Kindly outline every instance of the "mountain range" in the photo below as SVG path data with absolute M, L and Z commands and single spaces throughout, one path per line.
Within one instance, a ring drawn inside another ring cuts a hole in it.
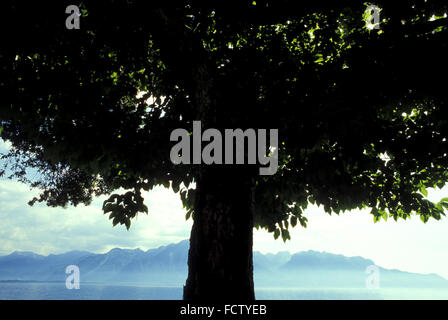
M 44 256 L 31 252 L 14 252 L 8 255 L 0 256 L 0 281 L 65 281 L 67 275 L 64 271 L 68 265 L 75 265 L 79 267 L 81 281 L 88 282 L 140 284 L 154 286 L 165 286 L 182 287 L 187 276 L 187 262 L 189 243 L 188 239 L 177 243 L 145 251 L 138 249 L 125 249 L 115 248 L 104 254 L 99 254 L 83 251 L 72 251 L 62 254 Z M 376 265 L 373 261 L 360 257 L 349 257 L 328 253 L 312 251 L 301 252 L 293 254 L 285 251 L 278 254 L 254 252 L 254 281 L 256 287 L 278 287 L 321 288 L 337 287 L 354 288 L 364 288 L 369 275 L 366 271 L 368 267 Z M 448 280 L 434 274 L 418 274 L 395 270 L 390 270 L 377 266 L 379 283 L 382 288 L 392 287 L 401 288 L 448 288 Z

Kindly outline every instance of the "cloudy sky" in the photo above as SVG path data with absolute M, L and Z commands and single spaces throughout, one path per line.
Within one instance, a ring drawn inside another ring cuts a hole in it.
M 37 193 L 21 183 L 7 180 L 0 180 L 0 255 L 8 254 L 14 251 L 31 251 L 42 254 L 61 253 L 72 250 L 85 250 L 98 253 L 106 252 L 115 247 L 148 249 L 176 242 L 189 238 L 192 221 L 185 221 L 185 213 L 178 195 L 162 187 L 156 188 L 145 195 L 145 202 L 149 208 L 149 215 L 141 214 L 133 221 L 129 232 L 121 224 L 113 228 L 108 216 L 102 214 L 101 206 L 105 197 L 98 198 L 88 207 L 49 208 L 41 204 L 30 207 L 26 203 Z M 291 233 L 292 240 L 284 243 L 280 240 L 274 240 L 272 235 L 264 231 L 254 231 L 254 249 L 266 253 L 288 250 L 292 253 L 309 250 L 323 251 L 351 256 L 361 256 L 371 259 L 380 266 L 413 272 L 428 273 L 437 273 L 448 279 L 448 218 L 441 221 L 430 220 L 427 224 L 423 224 L 418 217 L 405 221 L 396 222 L 391 220 L 374 224 L 372 217 L 365 211 L 353 211 L 345 214 L 328 216 L 320 207 L 312 206 L 306 212 L 309 222 L 308 228 L 295 227 Z M 448 195 L 448 190 L 430 190 L 429 198 L 435 202 Z M 0 140 L 0 153 L 8 147 Z

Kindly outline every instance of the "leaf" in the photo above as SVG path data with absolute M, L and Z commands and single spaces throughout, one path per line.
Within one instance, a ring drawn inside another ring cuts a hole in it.
M 314 62 L 318 64 L 323 64 L 324 60 L 323 55 L 321 54 L 317 54 L 316 56 L 316 60 Z
M 126 218 L 125 223 L 126 229 L 129 230 L 131 224 L 131 220 L 128 218 Z
M 296 216 L 292 216 L 290 220 L 291 220 L 291 226 L 294 227 L 297 225 L 297 218 Z
M 429 219 L 429 217 L 427 215 L 421 214 L 420 217 L 421 220 L 426 224 Z
M 109 212 L 113 211 L 114 207 L 115 207 L 114 204 L 110 203 L 106 203 L 103 207 L 103 212 L 104 214 Z
M 180 188 L 180 181 L 173 180 L 171 184 L 172 188 L 175 193 L 178 193 Z
M 290 240 L 290 234 L 288 230 L 284 229 L 282 229 L 281 232 L 281 234 L 283 242 L 286 242 L 286 240 Z
M 420 187 L 420 191 L 426 198 L 428 195 L 428 193 L 424 185 Z
M 274 232 L 274 238 L 275 240 L 279 238 L 278 237 L 280 236 L 280 230 L 278 229 L 277 228 Z
M 185 219 L 188 220 L 192 215 L 193 209 L 189 209 L 186 214 Z

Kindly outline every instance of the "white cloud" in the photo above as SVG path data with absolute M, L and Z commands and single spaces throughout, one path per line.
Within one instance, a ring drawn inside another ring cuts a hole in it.
M 2 223 L 0 229 L 0 253 L 5 254 L 15 250 L 26 251 L 32 251 L 43 254 L 58 253 L 74 250 L 86 250 L 96 252 L 104 252 L 114 247 L 131 248 L 139 247 L 143 250 L 178 241 L 188 238 L 191 227 L 191 221 L 185 222 L 185 216 L 179 196 L 161 187 L 155 188 L 152 192 L 144 194 L 145 202 L 149 208 L 149 215 L 141 214 L 133 221 L 129 231 L 122 225 L 113 226 L 107 215 L 103 214 L 101 208 L 102 202 L 106 197 L 98 198 L 89 206 L 70 207 L 66 209 L 60 208 L 50 208 L 43 204 L 37 204 L 33 207 L 27 206 L 27 201 L 31 199 L 35 192 L 30 192 L 26 186 L 18 182 L 2 180 L 0 184 L 0 219 Z

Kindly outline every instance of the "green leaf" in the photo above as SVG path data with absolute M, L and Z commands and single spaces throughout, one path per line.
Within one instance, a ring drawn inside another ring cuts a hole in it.
M 425 215 L 421 214 L 420 217 L 421 220 L 426 224 L 429 219 L 429 217 Z
M 277 228 L 274 232 L 274 239 L 278 239 L 278 238 L 280 235 L 280 230 L 278 229 Z
M 110 203 L 106 203 L 103 207 L 103 212 L 104 214 L 109 212 L 113 211 L 114 207 L 115 207 L 114 204 Z
M 186 213 L 185 219 L 188 220 L 192 215 L 193 209 L 189 209 Z
M 125 223 L 126 229 L 129 230 L 131 224 L 131 220 L 128 218 L 126 218 Z
M 286 242 L 286 240 L 290 240 L 290 234 L 288 230 L 284 229 L 282 229 L 281 232 L 281 234 L 283 242 Z
M 175 193 L 178 193 L 179 191 L 180 185 L 180 181 L 177 181 L 173 180 L 171 186 L 172 184 L 172 188 Z
M 428 193 L 425 187 L 426 186 L 421 186 L 420 188 L 420 192 L 426 197 L 428 196 Z
M 292 216 L 290 220 L 291 220 L 291 226 L 294 227 L 297 225 L 297 218 L 296 216 Z

